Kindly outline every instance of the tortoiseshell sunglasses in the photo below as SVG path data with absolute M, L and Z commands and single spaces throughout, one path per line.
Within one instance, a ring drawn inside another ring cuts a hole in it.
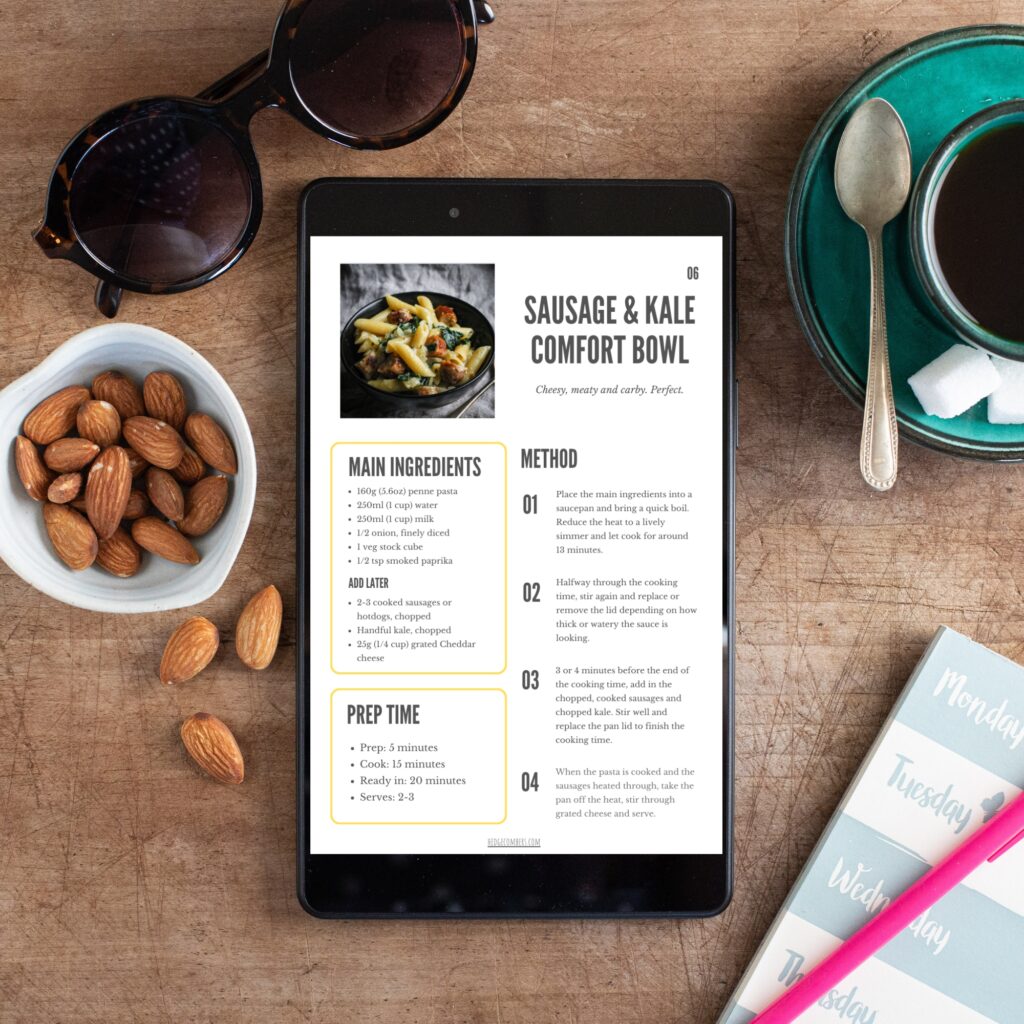
M 440 124 L 456 106 L 469 84 L 476 58 L 478 25 L 492 22 L 494 14 L 485 0 L 287 0 L 277 22 L 270 47 L 194 97 L 143 98 L 114 108 L 87 125 L 64 149 L 50 178 L 43 222 L 33 235 L 48 257 L 71 260 L 99 279 L 95 299 L 99 311 L 115 317 L 123 289 L 149 293 L 174 293 L 203 285 L 231 267 L 244 254 L 258 230 L 262 212 L 261 176 L 249 132 L 250 118 L 266 107 L 281 107 L 310 129 L 346 147 L 386 149 L 414 141 Z

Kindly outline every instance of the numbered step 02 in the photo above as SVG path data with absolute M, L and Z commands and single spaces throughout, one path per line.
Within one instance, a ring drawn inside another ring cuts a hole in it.
M 330 800 L 332 821 L 341 825 L 375 824 L 437 825 L 500 824 L 507 814 L 507 696 L 501 688 L 337 688 L 331 694 L 331 777 Z
M 487 442 L 338 443 L 331 449 L 331 609 L 331 667 L 340 674 L 497 674 L 505 670 L 507 638 L 507 453 L 504 444 Z

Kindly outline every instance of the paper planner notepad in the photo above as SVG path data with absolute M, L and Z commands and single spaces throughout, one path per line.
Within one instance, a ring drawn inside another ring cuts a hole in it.
M 1019 793 L 1024 780 L 1024 668 L 945 627 L 938 631 L 743 978 L 718 1024 L 746 1024 L 772 1001 Z M 972 1024 L 1024 1022 L 1024 846 L 1023 842 L 995 862 L 986 864 L 799 1018 L 801 1024 L 852 1022 L 856 1024 Z

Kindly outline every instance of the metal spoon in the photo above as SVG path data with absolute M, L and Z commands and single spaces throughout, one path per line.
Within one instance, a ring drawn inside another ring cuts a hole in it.
M 888 490 L 896 482 L 898 438 L 887 345 L 882 236 L 884 226 L 899 213 L 905 204 L 911 185 L 911 156 L 909 140 L 903 123 L 895 109 L 883 99 L 875 98 L 860 105 L 853 113 L 842 135 L 836 157 L 834 177 L 838 200 L 848 217 L 863 228 L 867 236 L 871 271 L 869 358 L 860 457 L 860 468 L 865 481 L 878 491 Z

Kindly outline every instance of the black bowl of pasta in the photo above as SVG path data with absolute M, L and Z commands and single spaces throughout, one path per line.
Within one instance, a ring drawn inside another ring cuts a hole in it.
M 490 376 L 494 358 L 494 330 L 490 322 L 478 309 L 458 297 L 434 292 L 396 292 L 367 303 L 353 314 L 341 331 L 341 354 L 344 367 L 364 392 L 387 404 L 405 409 L 436 407 L 471 398 Z

